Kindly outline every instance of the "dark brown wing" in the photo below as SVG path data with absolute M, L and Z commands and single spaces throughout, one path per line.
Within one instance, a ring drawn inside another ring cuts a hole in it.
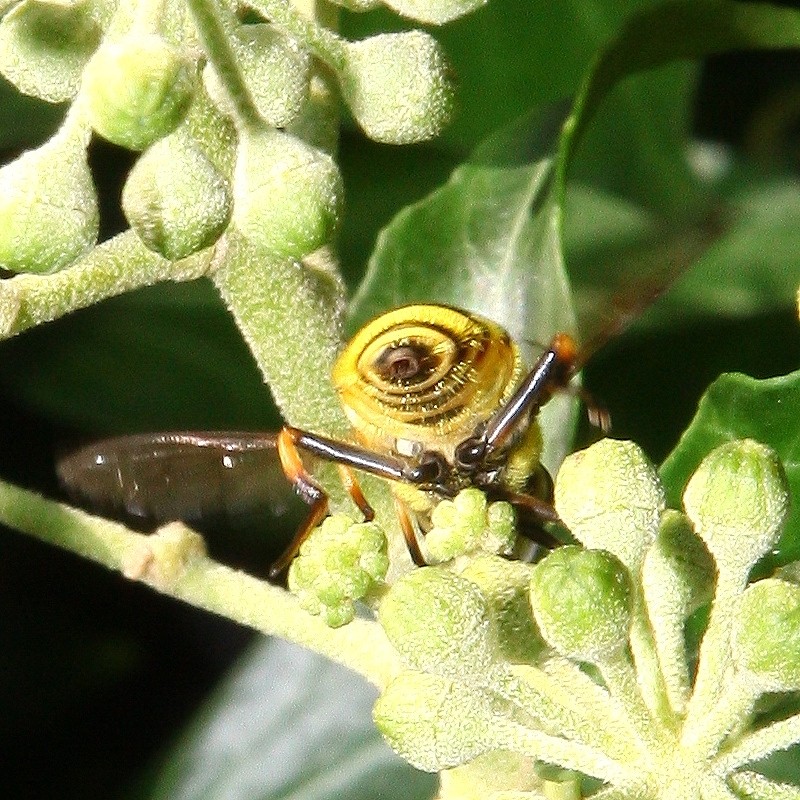
M 69 494 L 100 512 L 111 514 L 121 512 L 150 521 L 163 522 L 179 519 L 189 522 L 230 517 L 267 507 L 273 516 L 280 516 L 299 501 L 293 497 L 292 487 L 283 474 L 277 454 L 275 434 L 255 432 L 163 432 L 121 436 L 98 441 L 69 452 L 57 461 L 58 478 Z

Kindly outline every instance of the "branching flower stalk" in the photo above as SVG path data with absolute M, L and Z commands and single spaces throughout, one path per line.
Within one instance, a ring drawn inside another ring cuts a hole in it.
M 441 798 L 634 798 L 641 800 L 798 797 L 800 788 L 777 784 L 758 772 L 757 761 L 800 741 L 800 715 L 761 720 L 756 708 L 764 694 L 800 692 L 800 587 L 789 579 L 791 572 L 731 588 L 718 579 L 727 570 L 746 572 L 777 542 L 789 503 L 785 476 L 774 452 L 748 439 L 721 446 L 703 461 L 684 491 L 685 513 L 664 509 L 659 480 L 640 450 L 630 443 L 606 440 L 568 458 L 556 479 L 557 508 L 582 546 L 561 546 L 534 566 L 498 556 L 509 546 L 507 505 L 487 504 L 478 490 L 467 490 L 437 513 L 436 547 L 448 557 L 441 564 L 418 568 L 386 583 L 386 537 L 378 526 L 334 516 L 308 540 L 291 570 L 290 585 L 297 596 L 208 560 L 199 537 L 181 525 L 170 525 L 151 538 L 17 490 L 0 484 L 0 515 L 9 524 L 101 562 L 166 593 L 321 652 L 367 677 L 382 690 L 373 715 L 391 747 L 418 768 L 441 773 Z M 712 611 L 697 654 L 688 649 L 684 626 L 696 610 L 710 601 Z M 353 619 L 353 603 L 361 600 L 376 611 L 376 619 Z M 631 553 L 641 553 L 635 573 L 624 563 Z M 698 657 L 694 679 L 689 665 Z
M 788 508 L 787 482 L 777 458 L 768 448 L 747 439 L 722 446 L 705 458 L 684 492 L 685 515 L 664 509 L 660 483 L 641 452 L 633 444 L 606 440 L 567 459 L 556 481 L 556 507 L 581 545 L 558 548 L 534 566 L 512 565 L 489 554 L 472 559 L 463 570 L 449 565 L 421 568 L 397 582 L 380 605 L 379 619 L 407 667 L 386 689 L 375 707 L 375 721 L 395 749 L 421 769 L 443 772 L 441 797 L 582 797 L 584 789 L 597 798 L 669 799 L 800 796 L 800 788 L 775 784 L 751 768 L 754 762 L 800 741 L 800 716 L 760 723 L 756 702 L 769 692 L 797 692 L 800 687 L 798 650 L 792 646 L 800 630 L 800 587 L 783 577 L 747 583 L 752 566 L 777 542 Z M 691 613 L 710 600 L 711 610 L 692 683 L 684 628 Z M 499 574 L 515 570 L 516 593 L 498 591 L 503 581 L 486 582 L 487 562 Z M 529 644 L 527 659 L 509 658 L 508 641 L 512 636 L 518 649 L 522 630 L 539 642 Z M 497 770 L 508 752 L 516 755 L 513 772 L 499 779 Z M 551 770 L 550 764 L 575 772 L 560 775 L 554 789 Z M 515 775 L 521 779 L 515 787 L 503 783 Z M 472 783 L 461 775 L 477 771 Z M 508 626 L 510 614 L 521 624 Z M 586 783 L 589 775 L 603 785 Z
M 774 453 L 752 441 L 731 442 L 708 455 L 685 489 L 685 513 L 666 509 L 657 475 L 636 446 L 608 440 L 567 459 L 556 481 L 556 509 L 582 547 L 566 545 L 533 566 L 506 559 L 515 535 L 511 509 L 471 489 L 436 508 L 428 538 L 429 566 L 413 570 L 398 536 L 386 526 L 391 516 L 387 490 L 369 493 L 384 528 L 334 516 L 307 541 L 289 576 L 294 594 L 210 561 L 197 534 L 175 524 L 147 537 L 0 482 L 0 518 L 4 523 L 104 564 L 161 591 L 323 653 L 364 675 L 382 690 L 374 718 L 389 743 L 415 767 L 441 773 L 441 798 L 629 798 L 661 800 L 800 797 L 800 788 L 779 785 L 757 771 L 757 761 L 800 740 L 800 715 L 762 723 L 757 704 L 766 693 L 800 692 L 800 590 L 788 574 L 750 583 L 751 568 L 778 540 L 788 501 L 785 479 Z M 348 43 L 332 27 L 336 15 L 329 4 L 258 0 L 245 4 L 261 21 L 243 25 L 234 7 L 211 0 L 79 0 L 71 4 L 25 1 L 4 3 L 0 25 L 0 73 L 24 93 L 71 106 L 62 126 L 49 141 L 0 170 L 0 267 L 19 274 L 0 283 L 0 335 L 9 336 L 121 292 L 166 280 L 211 279 L 227 304 L 289 422 L 336 436 L 346 425 L 329 381 L 320 381 L 339 348 L 344 291 L 331 253 L 342 201 L 342 179 L 334 159 L 339 96 L 368 136 L 397 145 L 435 137 L 451 116 L 453 101 L 445 58 L 432 36 L 416 30 Z M 85 154 L 93 133 L 141 153 L 122 194 L 130 230 L 98 245 L 98 205 Z M 386 5 L 413 19 L 437 25 L 469 12 L 484 0 L 385 0 Z M 698 608 L 711 605 L 698 653 L 688 652 L 685 627 Z M 340 0 L 350 9 L 367 10 L 378 0 Z M 355 619 L 359 603 L 374 617 Z

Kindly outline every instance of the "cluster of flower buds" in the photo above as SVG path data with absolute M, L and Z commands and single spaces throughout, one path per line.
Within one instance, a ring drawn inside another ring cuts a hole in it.
M 337 514 L 326 518 L 301 547 L 289 570 L 288 587 L 298 598 L 302 607 L 311 614 L 320 615 L 332 627 L 338 627 L 351 621 L 355 615 L 354 601 L 362 600 L 381 583 L 388 570 L 387 540 L 382 530 L 374 523 L 357 523 L 345 515 Z
M 785 568 L 780 576 L 749 582 L 753 566 L 776 545 L 789 508 L 786 477 L 774 452 L 750 439 L 725 444 L 707 455 L 684 489 L 684 513 L 666 509 L 659 477 L 640 450 L 630 443 L 605 440 L 567 459 L 556 480 L 556 509 L 579 544 L 557 548 L 533 566 L 489 556 L 416 569 L 393 585 L 379 606 L 379 620 L 406 666 L 379 697 L 373 715 L 392 748 L 421 770 L 442 771 L 442 796 L 454 785 L 502 773 L 510 752 L 517 759 L 501 783 L 482 785 L 486 793 L 502 788 L 510 798 L 549 796 L 548 782 L 568 783 L 577 798 L 582 782 L 595 778 L 608 786 L 598 797 L 630 798 L 729 797 L 732 791 L 755 797 L 797 796 L 747 766 L 800 740 L 800 714 L 779 720 L 757 714 L 757 702 L 769 692 L 800 692 L 800 587 Z M 693 624 L 700 634 L 686 635 Z
M 422 141 L 438 134 L 452 116 L 453 91 L 444 54 L 435 39 L 423 31 L 381 34 L 352 43 L 304 16 L 285 0 L 258 0 L 252 8 L 270 22 L 242 23 L 229 5 L 210 0 L 175 0 L 165 3 L 100 0 L 76 0 L 71 3 L 12 0 L 0 23 L 0 73 L 21 91 L 51 102 L 71 102 L 65 122 L 52 140 L 0 170 L 0 267 L 17 272 L 51 273 L 70 265 L 96 244 L 98 226 L 97 202 L 85 155 L 92 132 L 122 147 L 143 152 L 124 188 L 123 211 L 144 245 L 172 262 L 213 245 L 230 225 L 272 257 L 298 260 L 331 241 L 342 207 L 342 181 L 332 157 L 336 113 L 330 99 L 338 93 L 366 135 L 379 141 L 398 144 Z M 400 14 L 436 25 L 469 12 L 486 0 L 396 0 L 386 3 Z M 357 11 L 376 6 L 371 0 L 342 3 Z M 338 92 L 325 85 L 326 79 L 338 81 Z

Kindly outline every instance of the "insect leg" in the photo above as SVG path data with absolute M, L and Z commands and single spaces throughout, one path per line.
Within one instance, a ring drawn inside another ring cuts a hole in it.
M 328 515 L 329 511 L 327 495 L 324 494 L 312 503 L 311 509 L 308 515 L 290 543 L 275 562 L 270 566 L 268 577 L 273 581 L 286 571 L 302 545 L 308 538 L 313 531 Z
M 536 413 L 550 398 L 553 392 L 567 385 L 574 374 L 578 361 L 578 350 L 576 342 L 568 334 L 560 333 L 555 336 L 546 351 L 542 355 L 507 403 L 488 421 L 483 437 L 488 447 L 494 449 L 503 445 L 513 431 L 518 420 L 528 412 Z
M 427 563 L 420 549 L 417 537 L 416 527 L 405 503 L 395 497 L 395 506 L 396 512 L 408 549 L 413 561 L 416 566 L 423 566 Z
M 366 522 L 372 521 L 375 515 L 372 507 L 366 499 L 363 493 L 359 482 L 352 469 L 341 463 L 337 465 L 341 480 L 346 490 L 363 515 Z
M 360 447 L 306 432 L 286 425 L 277 436 L 277 450 L 284 473 L 293 484 L 303 500 L 312 506 L 309 516 L 288 547 L 270 570 L 270 576 L 275 577 L 286 569 L 309 534 L 328 515 L 328 496 L 322 487 L 308 472 L 303 465 L 299 450 L 303 450 L 317 457 L 336 464 L 345 487 L 367 521 L 374 517 L 374 512 L 362 492 L 359 483 L 352 470 L 359 469 L 389 480 L 408 481 L 413 468 L 403 461 L 375 453 Z M 403 528 L 413 559 L 422 558 L 415 537 L 410 538 Z
M 490 417 L 483 428 L 459 444 L 455 451 L 455 463 L 460 470 L 467 473 L 477 472 L 487 461 L 490 455 L 502 447 L 514 432 L 521 419 L 535 414 L 550 398 L 554 392 L 566 386 L 579 365 L 579 354 L 576 342 L 567 334 L 557 334 L 509 400 Z

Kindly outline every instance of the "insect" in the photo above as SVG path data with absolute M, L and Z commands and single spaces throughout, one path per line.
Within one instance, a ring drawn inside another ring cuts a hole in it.
M 340 441 L 286 425 L 277 435 L 251 432 L 165 433 L 123 436 L 91 444 L 60 459 L 57 472 L 65 485 L 97 506 L 123 505 L 128 511 L 163 519 L 195 517 L 227 503 L 236 472 L 256 453 L 260 463 L 279 461 L 283 471 L 312 510 L 288 550 L 271 569 L 274 577 L 287 567 L 305 537 L 328 514 L 328 497 L 303 463 L 304 454 L 335 463 L 350 494 L 366 520 L 374 513 L 361 491 L 355 471 L 363 471 L 391 481 L 399 519 L 412 559 L 421 565 L 425 560 L 418 538 L 436 502 L 472 485 L 485 490 L 491 499 L 506 499 L 535 524 L 537 537 L 548 545 L 554 543 L 537 523 L 558 520 L 551 504 L 552 483 L 540 460 L 542 441 L 536 418 L 540 408 L 557 392 L 566 388 L 593 348 L 580 350 L 570 335 L 558 333 L 527 372 L 517 346 L 500 326 L 477 315 L 447 306 L 418 304 L 395 309 L 369 322 L 345 348 L 332 369 L 332 379 L 353 430 L 351 441 Z

